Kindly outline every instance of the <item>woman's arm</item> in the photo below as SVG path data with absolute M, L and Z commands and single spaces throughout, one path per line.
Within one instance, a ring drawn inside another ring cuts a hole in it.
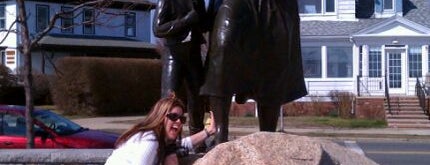
M 182 145 L 183 146 L 188 148 L 193 147 L 194 147 L 202 143 L 207 138 L 216 133 L 216 126 L 214 118 L 213 113 L 214 112 L 210 111 L 210 125 L 203 130 L 184 139 L 183 138 Z M 191 143 L 191 146 L 188 145 Z

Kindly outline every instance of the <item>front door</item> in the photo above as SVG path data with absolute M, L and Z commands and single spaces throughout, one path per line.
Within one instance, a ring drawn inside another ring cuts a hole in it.
M 405 52 L 404 50 L 391 50 L 387 49 L 386 52 L 387 61 L 387 65 L 388 83 L 389 91 L 390 93 L 399 94 L 404 94 L 405 92 L 406 83 L 406 79 Z

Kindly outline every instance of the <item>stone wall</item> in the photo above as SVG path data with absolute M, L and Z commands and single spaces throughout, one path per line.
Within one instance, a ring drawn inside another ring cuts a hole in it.
M 104 164 L 106 160 L 112 152 L 112 149 L 0 149 L 0 164 L 77 164 L 75 165 L 84 164 L 91 164 L 93 165 Z
M 335 110 L 335 106 L 333 102 L 321 101 L 312 101 L 308 102 L 293 102 L 282 105 L 284 116 L 328 116 Z M 354 104 L 355 112 L 355 118 L 364 119 L 376 119 L 385 120 L 384 97 L 356 97 L 355 106 Z M 230 112 L 230 116 L 255 116 L 255 102 L 248 102 L 244 104 L 238 104 L 233 102 L 231 106 Z

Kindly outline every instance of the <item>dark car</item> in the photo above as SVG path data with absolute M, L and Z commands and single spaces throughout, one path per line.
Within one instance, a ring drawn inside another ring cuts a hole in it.
M 84 128 L 77 124 L 48 110 L 41 110 L 35 109 L 33 113 L 34 119 L 34 124 L 33 124 L 35 135 L 35 148 L 114 148 L 114 144 L 119 135 L 117 134 L 111 133 L 87 129 L 89 128 Z M 26 141 L 27 143 L 26 134 L 25 107 L 23 106 L 0 105 L 0 148 L 26 148 Z

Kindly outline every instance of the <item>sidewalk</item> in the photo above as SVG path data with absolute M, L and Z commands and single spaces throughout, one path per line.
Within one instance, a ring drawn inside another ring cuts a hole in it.
M 350 129 L 328 128 L 291 128 L 286 125 L 284 129 L 285 132 L 292 134 L 311 136 L 334 137 L 351 137 L 374 138 L 409 138 L 430 139 L 430 129 L 418 129 L 396 128 L 381 128 L 359 129 Z M 138 120 L 143 118 L 143 116 L 129 116 L 127 117 L 98 117 L 94 118 L 74 119 L 73 121 L 79 124 L 84 127 L 92 129 L 101 130 L 116 130 L 120 131 L 128 129 L 132 126 L 131 122 L 126 121 L 133 121 Z M 253 133 L 258 131 L 258 127 L 229 127 L 230 135 L 239 136 Z M 188 130 L 188 126 L 184 126 L 184 131 Z

